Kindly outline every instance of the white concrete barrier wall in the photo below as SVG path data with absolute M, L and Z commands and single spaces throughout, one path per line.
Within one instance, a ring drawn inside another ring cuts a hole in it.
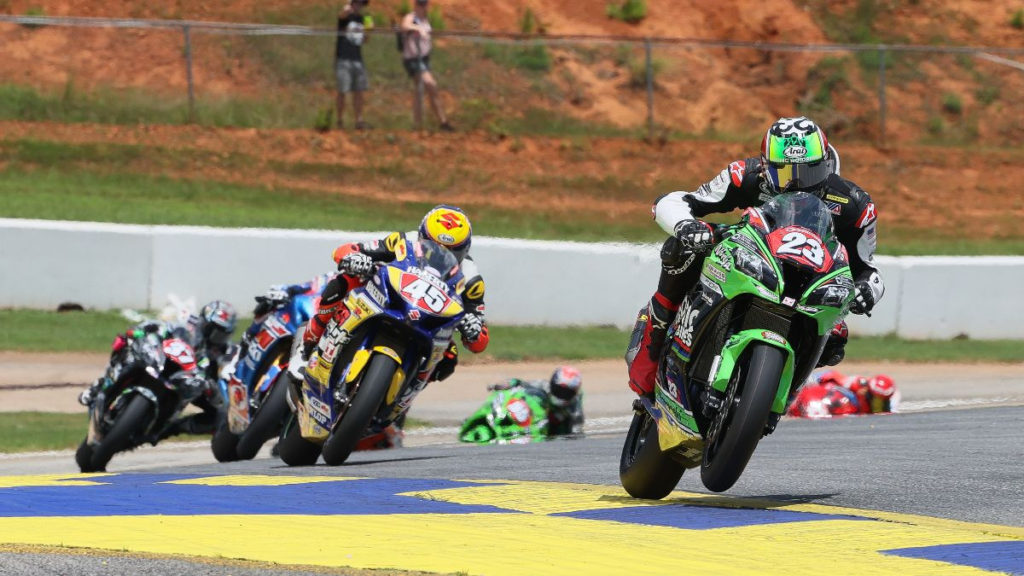
M 120 225 L 32 220 L 0 219 L 0 307 L 55 308 L 60 302 L 76 302 L 90 308 L 162 308 L 172 294 L 201 303 L 216 298 L 230 300 L 244 313 L 268 285 L 303 281 L 333 268 L 331 252 L 339 243 L 381 237 L 381 233 Z M 652 294 L 658 279 L 658 245 L 549 242 L 476 237 L 472 251 L 487 284 L 487 318 L 494 324 L 595 325 L 631 326 L 637 311 Z M 910 338 L 949 338 L 962 334 L 975 339 L 1024 338 L 1024 306 L 1019 305 L 1016 288 L 1024 283 L 1024 257 L 903 257 L 878 257 L 886 283 L 886 294 L 871 318 L 850 317 L 851 331 L 866 335 L 896 334 Z

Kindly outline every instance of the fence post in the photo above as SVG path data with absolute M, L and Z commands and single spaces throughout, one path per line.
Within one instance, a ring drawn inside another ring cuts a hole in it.
M 879 62 L 879 108 L 880 112 L 879 127 L 879 139 L 878 143 L 879 147 L 884 147 L 886 140 L 886 111 L 887 106 L 885 90 L 886 86 L 886 81 L 885 77 L 886 69 L 886 60 L 887 52 L 884 45 L 879 45 L 879 51 L 880 55 Z
M 188 94 L 188 119 L 189 123 L 195 123 L 195 100 L 194 89 L 193 68 L 192 51 L 190 33 L 190 25 L 183 25 L 184 51 L 186 63 L 186 70 Z
M 645 38 L 644 42 L 645 50 L 645 64 L 647 103 L 647 118 L 648 140 L 653 142 L 654 138 L 654 94 L 653 90 L 654 86 L 652 52 L 652 46 L 649 38 Z

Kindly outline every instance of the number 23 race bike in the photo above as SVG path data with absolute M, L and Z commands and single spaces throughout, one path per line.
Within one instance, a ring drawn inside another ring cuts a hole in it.
M 700 467 L 702 483 L 711 491 L 727 491 L 739 478 L 763 435 L 770 434 L 785 411 L 793 386 L 805 381 L 818 362 L 832 326 L 844 318 L 855 292 L 846 250 L 834 235 L 831 213 L 822 201 L 808 193 L 787 193 L 775 197 L 761 207 L 748 209 L 740 223 L 720 230 L 721 240 L 706 258 L 699 280 L 684 300 L 661 355 L 654 396 L 638 398 L 634 403 L 634 415 L 620 458 L 620 481 L 633 497 L 660 499 L 673 490 L 686 469 Z

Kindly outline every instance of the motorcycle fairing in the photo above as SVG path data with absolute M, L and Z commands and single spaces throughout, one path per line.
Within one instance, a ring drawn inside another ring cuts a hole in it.
M 676 454 L 686 468 L 692 468 L 700 465 L 704 442 L 698 430 L 698 426 L 691 413 L 669 396 L 665 392 L 661 387 L 656 387 L 654 403 L 647 397 L 638 398 L 642 408 L 648 412 L 657 425 L 659 447 L 661 451 L 676 450 Z
M 784 337 L 772 331 L 756 328 L 741 331 L 731 336 L 726 343 L 712 370 L 714 374 L 711 384 L 714 389 L 720 392 L 725 392 L 735 370 L 736 365 L 745 349 L 753 342 L 761 342 L 783 350 L 787 353 L 781 380 L 772 407 L 773 412 L 780 414 L 785 412 L 789 391 L 791 387 L 794 370 L 795 353 Z
M 244 358 L 239 359 L 227 382 L 221 382 L 222 391 L 226 396 L 228 403 L 227 418 L 229 430 L 235 434 L 242 434 L 247 429 L 253 415 L 249 409 L 253 398 L 265 397 L 272 384 L 282 372 L 284 364 L 288 362 L 288 355 L 278 359 L 258 379 L 255 372 L 266 355 L 284 341 L 293 338 L 299 327 L 313 316 L 320 294 L 298 294 L 285 305 L 269 314 L 253 339 Z

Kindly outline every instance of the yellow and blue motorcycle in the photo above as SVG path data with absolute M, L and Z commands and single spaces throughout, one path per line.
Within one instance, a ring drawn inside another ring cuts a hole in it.
M 378 266 L 371 278 L 363 285 L 349 291 L 344 300 L 344 310 L 330 321 L 305 367 L 303 382 L 290 388 L 288 399 L 293 415 L 286 424 L 278 448 L 281 459 L 288 465 L 313 465 L 321 454 L 328 465 L 339 465 L 345 461 L 367 431 L 386 428 L 404 415 L 415 397 L 427 384 L 430 374 L 441 359 L 464 312 L 461 296 L 465 281 L 456 257 L 447 249 L 425 238 L 412 241 L 402 239 L 396 244 L 396 260 Z

